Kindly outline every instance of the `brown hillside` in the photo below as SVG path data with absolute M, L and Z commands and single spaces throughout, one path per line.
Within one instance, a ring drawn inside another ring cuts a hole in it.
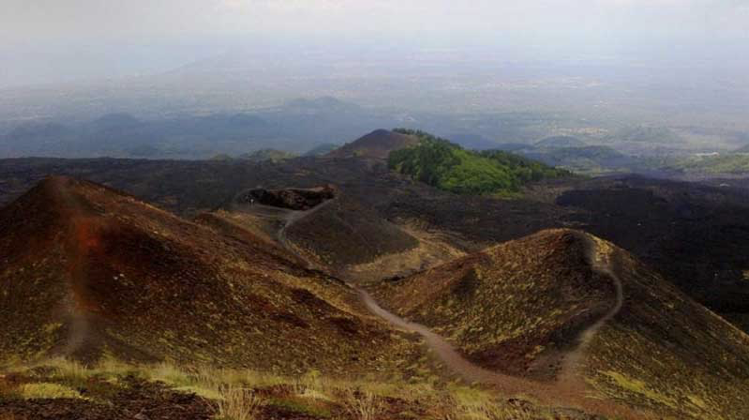
M 319 273 L 306 270 L 286 252 L 220 220 L 202 220 L 217 229 L 189 222 L 138 200 L 93 183 L 59 177 L 47 179 L 11 205 L 0 210 L 0 324 L 0 362 L 15 359 L 29 360 L 51 355 L 64 355 L 91 362 L 106 355 L 133 361 L 171 360 L 182 363 L 208 363 L 298 373 L 314 368 L 337 373 L 385 367 L 402 346 L 383 325 L 361 317 L 348 303 L 354 295 L 350 288 Z
M 380 286 L 375 292 L 377 298 L 400 315 L 430 327 L 444 336 L 468 359 L 490 370 L 517 376 L 535 378 L 569 387 L 588 386 L 589 391 L 640 409 L 678 418 L 747 418 L 749 411 L 744 399 L 749 393 L 749 337 L 686 296 L 624 251 L 603 240 L 572 230 L 551 230 L 497 246 L 399 281 Z M 623 291 L 622 300 L 618 299 L 619 285 Z
M 387 159 L 390 152 L 396 150 L 415 145 L 419 142 L 419 138 L 386 130 L 377 130 L 337 149 L 329 153 L 327 156 L 338 158 L 357 157 L 383 160 Z
M 285 249 L 292 249 L 291 254 L 299 254 L 318 267 L 338 273 L 352 265 L 369 263 L 388 255 L 395 255 L 417 248 L 419 241 L 401 228 L 381 217 L 377 212 L 344 193 L 330 186 L 304 190 L 293 188 L 265 191 L 279 197 L 286 197 L 301 191 L 323 193 L 322 198 L 292 207 L 277 200 L 256 200 L 251 203 L 247 197 L 258 196 L 257 189 L 240 193 L 220 211 L 209 213 L 215 217 L 223 219 Z
M 377 213 L 346 196 L 341 196 L 309 217 L 300 218 L 297 222 L 289 226 L 287 235 L 297 248 L 337 270 L 348 265 L 370 262 L 385 255 L 397 254 L 413 248 L 418 245 L 418 241 L 400 228 L 384 219 Z

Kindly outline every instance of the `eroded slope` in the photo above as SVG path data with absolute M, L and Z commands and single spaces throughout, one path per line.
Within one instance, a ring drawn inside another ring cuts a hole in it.
M 136 361 L 171 360 L 182 363 L 206 363 L 296 373 L 314 368 L 333 373 L 386 368 L 407 345 L 392 336 L 383 325 L 360 315 L 349 303 L 355 298 L 351 289 L 335 279 L 305 269 L 286 252 L 238 231 L 231 235 L 220 234 L 216 229 L 182 220 L 169 213 L 96 184 L 59 177 L 46 180 L 10 206 L 0 210 L 0 254 L 4 260 L 0 272 L 0 321 L 5 327 L 0 330 L 0 359 L 29 359 L 59 354 L 87 361 L 109 356 Z

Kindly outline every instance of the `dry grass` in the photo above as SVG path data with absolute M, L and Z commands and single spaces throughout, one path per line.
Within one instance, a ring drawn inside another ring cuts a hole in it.
M 383 419 L 395 400 L 399 406 L 426 410 L 426 414 L 420 418 L 447 420 L 534 420 L 552 418 L 549 410 L 535 406 L 525 408 L 509 405 L 493 393 L 468 386 L 451 385 L 446 388 L 423 382 L 416 384 L 396 380 L 385 382 L 361 378 L 350 380 L 325 376 L 316 371 L 294 378 L 261 373 L 250 370 L 219 369 L 207 367 L 178 367 L 167 363 L 134 366 L 107 359 L 96 366 L 88 367 L 62 359 L 56 359 L 35 367 L 53 368 L 48 376 L 31 376 L 39 382 L 16 389 L 14 398 L 62 398 L 81 397 L 68 393 L 77 388 L 76 384 L 86 385 L 92 377 L 116 380 L 119 375 L 134 374 L 148 380 L 162 382 L 177 391 L 193 393 L 213 402 L 216 408 L 216 420 L 252 420 L 260 418 L 265 404 L 277 404 L 271 397 L 260 397 L 256 390 L 277 387 L 290 391 L 298 409 L 318 410 L 320 406 L 339 411 L 346 419 L 373 420 Z
M 347 411 L 354 419 L 361 420 L 376 420 L 384 408 L 384 403 L 381 397 L 376 395 L 370 391 L 366 391 L 359 389 L 347 389 L 344 393 L 344 398 L 343 402 Z
M 71 380 L 80 381 L 85 381 L 96 373 L 97 369 L 89 369 L 77 362 L 61 358 L 56 358 L 45 362 L 43 367 L 53 368 L 55 371 L 55 376 L 64 377 Z
M 293 383 L 293 380 L 250 370 L 218 369 L 209 367 L 181 368 L 166 363 L 162 363 L 157 365 L 140 367 L 139 372 L 150 380 L 163 382 L 178 391 L 191 392 L 210 400 L 222 400 L 222 389 L 227 387 L 240 388 L 263 388 L 277 385 Z
M 65 398 L 70 399 L 77 399 L 82 398 L 79 392 L 69 387 L 53 383 L 35 383 L 31 384 L 25 384 L 20 387 L 20 394 L 23 399 L 61 399 Z
M 457 419 L 488 420 L 535 420 L 541 418 L 525 410 L 494 404 L 488 404 L 479 406 L 459 409 Z
M 526 409 L 509 405 L 488 392 L 467 387 L 452 387 L 444 399 L 442 408 L 444 420 L 526 420 L 551 419 L 555 418 L 551 413 L 541 409 L 534 409 L 532 412 Z
M 217 400 L 217 419 L 226 420 L 253 420 L 258 418 L 265 403 L 262 399 L 257 396 L 252 390 L 228 386 L 220 389 L 220 393 L 221 399 Z

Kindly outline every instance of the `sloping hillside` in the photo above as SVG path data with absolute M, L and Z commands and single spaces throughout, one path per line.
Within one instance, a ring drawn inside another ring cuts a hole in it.
M 341 196 L 324 208 L 316 212 L 314 216 L 301 219 L 287 230 L 288 238 L 305 252 L 322 261 L 327 265 L 338 268 L 346 265 L 366 263 L 384 255 L 395 254 L 406 251 L 418 245 L 417 240 L 397 226 L 381 218 L 377 213 L 346 196 Z
M 23 360 L 59 355 L 92 362 L 106 355 L 126 360 L 151 362 L 167 360 L 183 363 L 207 363 L 302 374 L 311 368 L 340 373 L 387 366 L 401 344 L 382 325 L 362 317 L 348 304 L 355 296 L 349 287 L 317 272 L 305 270 L 291 255 L 236 227 L 222 226 L 226 236 L 211 228 L 189 222 L 123 194 L 92 183 L 61 177 L 47 179 L 14 203 L 0 211 L 0 324 L 0 361 Z
M 516 376 L 550 380 L 573 387 L 583 383 L 607 398 L 662 415 L 693 419 L 714 418 L 742 419 L 749 415 L 749 409 L 744 402 L 749 389 L 749 337 L 687 297 L 625 252 L 609 243 L 583 233 L 567 230 L 552 230 L 500 245 L 405 279 L 381 286 L 375 290 L 375 296 L 400 315 L 431 327 L 449 340 L 471 361 L 491 370 Z
M 367 263 L 387 255 L 395 255 L 416 248 L 420 242 L 404 230 L 384 219 L 376 212 L 331 185 L 308 189 L 291 188 L 276 190 L 255 189 L 239 193 L 226 207 L 226 212 L 212 214 L 219 217 L 227 218 L 260 236 L 303 255 L 322 269 L 338 272 L 348 266 Z
M 547 164 L 568 169 L 580 174 L 596 174 L 618 172 L 630 172 L 637 168 L 644 168 L 646 163 L 623 154 L 608 146 L 583 146 L 577 147 L 535 148 L 522 151 L 523 155 Z
M 377 130 L 341 147 L 329 153 L 327 156 L 339 158 L 353 157 L 357 157 L 383 160 L 387 159 L 391 151 L 397 150 L 418 144 L 419 139 L 414 136 L 393 131 L 383 130 Z
M 671 169 L 687 174 L 694 175 L 714 176 L 721 175 L 744 175 L 749 173 L 749 151 L 740 151 L 735 153 L 718 155 L 700 156 L 687 158 L 671 166 Z
M 465 150 L 458 145 L 423 132 L 403 130 L 402 132 L 417 137 L 419 141 L 418 145 L 393 151 L 389 156 L 388 165 L 391 169 L 425 183 L 444 190 L 462 194 L 488 194 L 511 195 L 519 193 L 522 186 L 530 182 L 550 178 L 569 176 L 569 172 L 553 168 L 541 163 L 502 151 L 491 151 L 477 152 Z
M 262 149 L 249 153 L 245 153 L 239 156 L 239 159 L 246 160 L 253 162 L 279 162 L 285 160 L 292 159 L 298 156 L 298 155 L 292 152 L 267 148 L 266 149 Z

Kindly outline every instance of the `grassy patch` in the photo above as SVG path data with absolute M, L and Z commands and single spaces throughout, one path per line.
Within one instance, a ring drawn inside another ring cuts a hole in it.
M 371 420 L 396 417 L 419 419 L 460 420 L 546 419 L 553 409 L 540 407 L 531 402 L 519 407 L 513 406 L 496 394 L 469 386 L 451 384 L 409 383 L 398 380 L 384 382 L 365 377 L 350 380 L 325 376 L 316 371 L 295 378 L 278 376 L 247 370 L 218 369 L 206 367 L 178 367 L 170 364 L 142 365 L 129 365 L 110 360 L 95 366 L 87 367 L 61 359 L 55 359 L 46 364 L 17 369 L 16 373 L 22 380 L 21 384 L 6 390 L 7 395 L 13 394 L 12 399 L 84 398 L 89 402 L 97 404 L 111 404 L 115 399 L 112 393 L 144 380 L 165 384 L 174 391 L 195 394 L 208 402 L 213 408 L 216 420 L 247 420 L 262 419 L 282 412 L 297 417 L 324 419 Z M 700 401 L 696 400 L 692 403 L 698 406 Z
M 524 408 L 512 406 L 502 401 L 498 400 L 496 396 L 486 391 L 468 387 L 458 386 L 451 388 L 449 393 L 446 397 L 449 402 L 443 409 L 446 413 L 444 417 L 454 419 L 479 420 L 510 420 L 553 419 L 555 418 L 551 411 L 541 410 L 532 410 Z
M 53 399 L 70 398 L 74 399 L 78 398 L 82 398 L 79 392 L 69 387 L 54 383 L 31 383 L 20 386 L 19 388 L 19 393 L 22 398 L 27 399 Z
M 331 418 L 332 414 L 329 408 L 324 403 L 319 400 L 312 399 L 305 397 L 287 397 L 285 398 L 272 398 L 268 404 L 284 410 L 290 412 L 306 416 L 309 416 L 321 418 Z
M 601 372 L 613 381 L 617 387 L 625 391 L 641 395 L 649 400 L 669 407 L 675 409 L 677 408 L 677 403 L 671 398 L 661 394 L 649 388 L 645 382 L 632 378 L 618 372 L 612 371 Z
M 253 391 L 245 389 L 233 387 L 225 387 L 220 390 L 220 398 L 217 402 L 217 419 L 224 420 L 253 420 L 259 417 L 262 409 L 266 402 L 257 396 Z
M 343 394 L 343 402 L 346 410 L 352 418 L 359 420 L 376 420 L 384 410 L 384 403 L 381 397 L 369 391 L 355 390 L 347 389 Z

